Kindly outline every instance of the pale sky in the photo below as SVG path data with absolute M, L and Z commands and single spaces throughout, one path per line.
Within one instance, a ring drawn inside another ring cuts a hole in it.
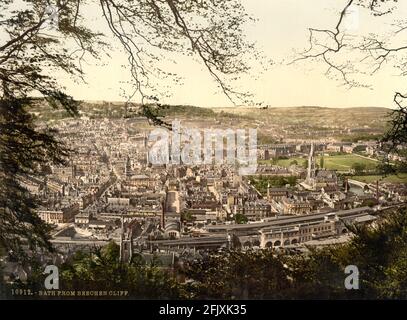
M 341 82 L 329 79 L 323 74 L 326 69 L 325 65 L 307 62 L 290 65 L 286 63 L 294 57 L 293 49 L 300 51 L 307 46 L 308 27 L 325 28 L 333 28 L 337 22 L 338 14 L 348 0 L 242 0 L 248 12 L 259 20 L 246 28 L 248 38 L 257 42 L 258 48 L 263 51 L 266 57 L 276 62 L 255 81 L 248 77 L 241 80 L 243 85 L 253 92 L 255 99 L 273 107 L 312 105 L 331 107 L 377 106 L 391 108 L 394 90 L 405 92 L 406 87 L 405 78 L 396 76 L 394 70 L 386 68 L 372 77 L 367 77 L 373 89 L 358 88 L 349 90 L 341 86 Z M 179 56 L 177 65 L 165 64 L 166 68 L 177 73 L 184 78 L 184 85 L 164 83 L 171 88 L 172 96 L 163 102 L 173 104 L 188 104 L 205 107 L 225 107 L 233 105 L 218 90 L 212 79 L 201 65 L 183 56 Z M 129 79 L 129 75 L 122 65 L 126 63 L 126 58 L 121 52 L 114 52 L 111 59 L 105 60 L 97 66 L 91 59 L 85 69 L 88 85 L 75 83 L 65 77 L 61 79 L 68 92 L 78 99 L 95 100 L 121 100 L 121 82 Z M 355 25 L 350 26 L 361 32 L 382 29 L 376 26 L 381 23 L 389 27 L 388 21 L 375 19 L 361 11 Z M 97 26 L 102 20 L 98 13 L 91 13 Z M 407 12 L 405 4 L 399 9 L 400 12 Z

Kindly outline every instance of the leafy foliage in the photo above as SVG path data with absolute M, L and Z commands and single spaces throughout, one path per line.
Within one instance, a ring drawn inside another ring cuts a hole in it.
M 50 226 L 43 222 L 36 213 L 35 209 L 38 205 L 37 199 L 29 193 L 22 183 L 27 175 L 41 175 L 41 166 L 50 163 L 63 163 L 67 151 L 54 137 L 55 132 L 51 130 L 45 130 L 41 132 L 35 129 L 31 117 L 24 108 L 31 102 L 27 100 L 9 98 L 0 100 L 0 187 L 0 245 L 14 256 L 24 256 L 22 248 L 23 243 L 27 244 L 31 250 L 40 247 L 50 249 L 49 236 Z
M 322 170 L 324 167 L 324 157 L 322 156 L 321 155 L 320 160 L 319 166 Z
M 82 66 L 86 58 L 98 59 L 111 48 L 101 39 L 105 36 L 87 26 L 92 25 L 86 12 L 90 5 L 103 17 L 114 39 L 118 40 L 128 57 L 130 75 L 131 92 L 127 94 L 127 106 L 131 106 L 136 98 L 142 115 L 146 116 L 155 125 L 165 125 L 158 110 L 164 107 L 159 103 L 153 79 L 177 76 L 160 69 L 157 63 L 165 52 L 178 52 L 198 57 L 223 93 L 231 100 L 245 101 L 249 94 L 235 91 L 231 82 L 236 75 L 248 71 L 247 59 L 242 56 L 249 54 L 253 47 L 243 36 L 242 25 L 250 20 L 239 0 L 217 1 L 212 0 L 185 2 L 170 0 L 161 1 L 151 0 L 102 0 L 94 3 L 83 0 L 66 1 L 52 0 L 25 0 L 16 9 L 14 1 L 5 0 L 0 2 L 0 26 L 3 38 L 0 47 L 0 67 L 1 181 L 0 242 L 10 250 L 22 252 L 22 240 L 27 241 L 31 248 L 38 247 L 50 249 L 48 239 L 49 229 L 34 213 L 37 203 L 22 185 L 21 179 L 28 175 L 39 175 L 37 167 L 46 162 L 57 163 L 66 152 L 55 140 L 52 132 L 40 132 L 33 125 L 26 108 L 45 103 L 54 108 L 61 108 L 71 116 L 77 115 L 80 103 L 63 90 L 57 75 L 66 75 L 77 81 L 85 81 L 85 76 Z
M 352 166 L 353 171 L 354 169 L 355 174 L 359 174 L 363 173 L 366 169 L 366 164 L 362 163 L 353 163 Z
M 290 176 L 286 177 L 282 176 L 253 176 L 249 178 L 251 183 L 261 194 L 266 195 L 268 186 L 275 187 L 282 187 L 286 185 L 295 186 L 295 185 L 297 181 L 297 177 L 295 176 Z
M 329 246 L 319 249 L 310 247 L 307 254 L 298 253 L 296 254 L 280 255 L 270 250 L 241 252 L 235 251 L 220 255 L 212 255 L 202 260 L 190 263 L 185 270 L 187 276 L 194 280 L 191 290 L 196 298 L 239 299 L 249 298 L 254 299 L 282 298 L 293 299 L 352 299 L 356 298 L 379 299 L 407 299 L 406 249 L 407 245 L 407 214 L 406 209 L 395 211 L 390 211 L 382 221 L 372 226 L 357 227 L 349 226 L 354 234 L 352 240 L 346 244 Z M 344 270 L 347 265 L 354 265 L 358 267 L 360 274 L 360 290 L 346 290 L 344 286 L 345 275 Z
M 244 224 L 248 222 L 248 218 L 245 215 L 241 214 L 236 214 L 235 217 L 235 222 L 239 224 Z
M 407 244 L 407 210 L 403 209 L 387 211 L 380 221 L 370 226 L 347 226 L 354 235 L 349 242 L 320 248 L 308 247 L 308 252 L 278 252 L 272 249 L 242 251 L 240 246 L 235 245 L 234 249 L 204 254 L 202 258 L 195 260 L 185 260 L 174 269 L 174 273 L 170 273 L 163 269 L 156 263 L 146 264 L 140 257 L 136 257 L 129 263 L 120 263 L 119 258 L 119 247 L 112 242 L 104 248 L 88 253 L 77 252 L 75 256 L 60 267 L 61 287 L 65 290 L 129 290 L 129 298 L 144 299 L 164 299 L 168 298 L 197 299 L 407 299 L 407 274 L 406 270 Z M 359 290 L 347 290 L 343 284 L 347 275 L 343 272 L 348 265 L 357 265 L 359 272 Z M 39 272 L 34 272 L 27 284 L 22 286 L 34 288 L 42 285 L 44 276 Z
M 136 256 L 130 263 L 126 263 L 120 262 L 119 255 L 119 246 L 113 242 L 111 242 L 103 248 L 94 248 L 91 252 L 87 253 L 79 251 L 66 262 L 59 266 L 59 283 L 61 290 L 68 291 L 127 291 L 128 295 L 119 298 L 146 299 L 179 299 L 182 293 L 181 284 L 177 282 L 174 276 L 160 266 L 156 259 L 147 264 L 140 256 Z M 44 289 L 43 285 L 45 277 L 43 270 L 38 262 L 32 260 L 31 264 L 32 272 L 27 283 L 18 282 L 13 285 L 17 288 L 30 289 L 34 292 Z
M 181 221 L 186 222 L 191 222 L 195 221 L 196 218 L 193 215 L 190 211 L 184 211 L 182 212 L 181 213 Z
M 287 278 L 285 269 L 280 259 L 270 250 L 264 250 L 262 251 L 249 251 L 245 252 L 237 251 L 231 251 L 215 255 L 210 255 L 201 260 L 186 265 L 184 271 L 185 275 L 193 280 L 188 289 L 192 294 L 194 298 L 203 299 L 260 299 L 281 298 L 283 289 L 290 285 Z
M 62 264 L 60 271 L 61 279 L 61 287 L 67 290 L 124 290 L 129 291 L 129 296 L 133 298 L 146 299 L 173 299 L 179 297 L 179 285 L 169 273 L 160 269 L 159 265 L 149 265 L 139 258 L 135 258 L 130 264 L 119 262 L 119 246 L 112 241 L 110 244 L 100 250 L 96 250 L 88 254 L 78 252 L 69 263 Z

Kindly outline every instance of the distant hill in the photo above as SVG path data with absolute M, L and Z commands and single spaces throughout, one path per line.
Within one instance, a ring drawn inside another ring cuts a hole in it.
M 168 118 L 180 117 L 195 120 L 203 119 L 220 121 L 228 119 L 232 121 L 237 120 L 234 124 L 238 124 L 240 120 L 246 124 L 254 123 L 267 126 L 272 125 L 295 127 L 309 127 L 310 130 L 320 130 L 326 128 L 368 128 L 383 131 L 386 125 L 386 120 L 391 109 L 375 107 L 341 108 L 331 108 L 316 106 L 284 107 L 270 107 L 266 109 L 243 107 L 215 108 L 204 108 L 186 105 L 172 105 L 160 110 L 160 116 Z M 121 118 L 126 116 L 126 110 L 124 102 L 116 102 L 100 101 L 94 102 L 84 101 L 80 108 L 80 114 L 92 118 L 100 118 L 104 117 L 113 118 Z M 45 120 L 56 120 L 65 118 L 69 116 L 66 111 L 59 109 L 53 109 L 40 101 L 31 110 L 38 119 Z M 137 114 L 127 111 L 127 116 L 135 116 Z
M 341 127 L 346 128 L 353 127 L 364 128 L 362 127 L 383 129 L 386 125 L 387 120 L 391 109 L 376 107 L 337 108 L 333 108 L 314 106 L 303 106 L 301 107 L 270 107 L 266 109 L 242 107 L 236 108 L 226 108 L 212 109 L 218 112 L 226 112 L 243 116 L 249 116 L 255 119 L 271 124 L 275 123 L 289 125 L 307 125 L 311 127 Z
M 80 115 L 92 118 L 115 118 L 132 117 L 137 116 L 137 111 L 139 107 L 138 105 L 126 109 L 124 102 L 92 101 L 83 101 L 79 109 Z M 223 117 L 234 119 L 249 118 L 245 116 L 240 116 L 236 114 L 225 111 L 216 112 L 212 109 L 208 108 L 204 108 L 186 105 L 169 105 L 160 109 L 159 116 L 172 118 L 173 117 L 178 117 L 214 119 L 216 118 Z M 64 109 L 55 109 L 39 99 L 35 106 L 31 107 L 30 110 L 39 120 L 54 120 L 63 119 L 69 117 L 69 115 Z
M 189 122 L 193 122 L 195 127 L 207 128 L 216 126 L 224 128 L 258 128 L 258 143 L 263 144 L 270 144 L 291 139 L 297 140 L 310 139 L 333 139 L 337 141 L 351 142 L 376 140 L 387 130 L 390 109 L 375 107 L 341 108 L 331 108 L 316 106 L 288 107 L 270 107 L 266 109 L 243 107 L 217 108 L 203 108 L 186 105 L 172 105 L 161 109 L 159 116 L 165 121 L 170 122 L 174 119 Z M 83 116 L 96 119 L 101 118 L 128 118 L 137 121 L 141 118 L 137 111 L 139 106 L 131 107 L 126 110 L 124 102 L 108 102 L 104 101 L 94 102 L 82 102 L 79 112 Z M 53 109 L 43 102 L 39 101 L 37 105 L 29 109 L 39 121 L 55 121 L 69 117 L 66 111 L 59 109 Z

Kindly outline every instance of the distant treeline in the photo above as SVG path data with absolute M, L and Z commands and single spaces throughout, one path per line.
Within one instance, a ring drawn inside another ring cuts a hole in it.
M 126 106 L 124 102 L 108 102 L 103 101 L 94 103 L 86 102 L 82 102 L 79 108 L 80 115 L 86 116 L 92 119 L 103 118 L 113 118 L 135 117 L 139 116 L 138 112 L 140 105 Z M 212 109 L 186 105 L 160 105 L 156 114 L 160 117 L 173 117 L 178 116 L 195 118 L 200 119 L 252 119 L 248 116 L 244 116 L 222 111 L 216 112 Z M 69 113 L 67 111 L 60 109 L 54 109 L 40 99 L 38 102 L 28 110 L 36 117 L 41 120 L 58 120 L 70 117 Z M 153 104 L 151 107 L 155 107 Z

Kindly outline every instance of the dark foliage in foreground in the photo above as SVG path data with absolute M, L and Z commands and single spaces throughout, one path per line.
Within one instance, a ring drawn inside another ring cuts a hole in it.
M 371 226 L 359 227 L 351 227 L 355 235 L 349 243 L 331 246 L 320 249 L 311 248 L 307 254 L 277 254 L 273 251 L 251 252 L 231 252 L 224 256 L 212 256 L 202 261 L 195 262 L 187 266 L 185 273 L 195 281 L 191 288 L 196 298 L 249 299 L 355 299 L 407 299 L 407 213 L 405 208 L 401 210 L 389 212 L 381 221 Z M 347 265 L 356 265 L 359 270 L 359 290 L 345 290 L 344 281 L 347 276 L 344 272 Z
M 17 99 L 10 97 L 6 99 L 0 99 L 0 231 L 0 246 L 6 249 L 9 254 L 16 257 L 24 257 L 23 243 L 28 245 L 31 250 L 42 248 L 52 250 L 49 240 L 51 227 L 41 220 L 35 211 L 39 203 L 36 199 L 24 186 L 23 182 L 29 175 L 41 177 L 41 168 L 51 162 L 62 163 L 68 151 L 55 139 L 53 130 L 39 130 L 35 128 L 31 116 L 25 109 L 30 102 L 30 99 Z
M 129 290 L 129 298 L 138 299 L 324 299 L 407 299 L 407 213 L 405 208 L 401 210 L 388 212 L 380 222 L 368 227 L 351 227 L 355 235 L 350 242 L 318 249 L 312 248 L 305 254 L 282 254 L 272 250 L 248 251 L 233 250 L 209 255 L 199 260 L 192 261 L 178 265 L 172 270 L 165 269 L 156 264 L 147 264 L 137 257 L 129 264 L 119 263 L 119 247 L 113 243 L 92 253 L 77 253 L 75 257 L 60 267 L 61 290 Z M 348 276 L 344 271 L 347 265 L 356 265 L 359 270 L 359 290 L 346 290 L 343 281 Z M 42 289 L 44 276 L 39 273 L 31 278 L 29 283 L 21 286 Z

